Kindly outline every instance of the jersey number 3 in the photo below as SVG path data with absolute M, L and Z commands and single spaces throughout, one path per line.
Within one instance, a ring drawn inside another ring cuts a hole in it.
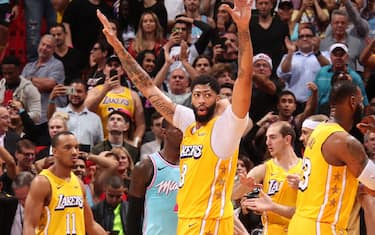
M 187 172 L 188 167 L 187 164 L 183 164 L 180 174 L 179 188 L 182 188 L 184 184 L 185 180 L 185 176 Z
M 306 190 L 308 186 L 309 181 L 309 177 L 311 173 L 311 160 L 308 158 L 304 157 L 303 160 L 303 168 L 302 166 L 303 171 L 303 175 L 301 181 L 299 183 L 299 188 L 302 192 Z

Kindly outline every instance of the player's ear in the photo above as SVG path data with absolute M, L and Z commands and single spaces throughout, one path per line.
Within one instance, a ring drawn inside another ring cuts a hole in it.
M 217 103 L 220 99 L 221 101 L 221 98 L 219 94 L 216 94 L 216 101 Z

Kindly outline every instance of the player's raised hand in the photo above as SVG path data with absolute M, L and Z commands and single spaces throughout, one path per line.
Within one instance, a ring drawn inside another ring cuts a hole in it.
M 124 48 L 122 44 L 118 39 L 116 34 L 112 29 L 110 23 L 107 18 L 104 14 L 102 14 L 100 10 L 97 10 L 97 16 L 103 26 L 103 32 L 108 42 L 114 49 L 117 53 L 120 50 L 124 50 Z
M 234 0 L 234 7 L 233 9 L 229 6 L 225 4 L 223 6 L 226 11 L 230 14 L 233 20 L 236 24 L 239 30 L 248 28 L 249 27 L 249 23 L 251 16 L 251 8 L 253 0 Z

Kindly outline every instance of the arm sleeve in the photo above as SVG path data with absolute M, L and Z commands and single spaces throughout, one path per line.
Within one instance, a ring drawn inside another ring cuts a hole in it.
M 173 118 L 173 125 L 178 128 L 184 133 L 187 128 L 195 121 L 195 118 L 193 110 L 184 106 L 180 105 L 177 105 L 176 108 Z
M 199 38 L 194 45 L 199 54 L 202 54 L 206 48 L 209 42 L 211 37 L 210 35 L 213 31 L 209 25 L 208 24 L 198 20 L 194 20 L 193 24 L 196 26 L 200 29 L 201 29 L 202 33 Z
M 142 222 L 143 218 L 142 218 L 144 203 L 144 198 L 132 197 L 134 196 L 129 195 L 129 205 L 128 212 L 126 220 L 127 220 L 126 225 L 127 223 L 126 234 L 138 235 L 142 235 Z
M 224 159 L 230 157 L 235 151 L 239 146 L 240 141 L 243 133 L 247 126 L 248 120 L 248 115 L 242 119 L 238 118 L 232 111 L 232 106 L 228 106 L 224 112 L 216 121 L 213 127 L 211 139 L 211 145 L 213 150 L 218 157 Z
M 281 68 L 282 67 L 282 63 L 283 63 L 287 56 L 288 55 L 284 55 L 280 63 L 277 68 L 276 73 L 279 78 L 287 82 L 289 82 L 290 76 L 291 78 L 292 70 L 293 66 L 291 64 L 291 70 L 288 72 L 283 72 Z
M 28 86 L 26 91 L 28 95 L 27 98 L 24 103 L 28 104 L 26 108 L 30 117 L 35 123 L 39 122 L 41 114 L 41 96 L 39 92 L 35 86 L 31 85 L 29 86 Z
M 28 137 L 29 139 L 34 141 L 34 140 L 38 139 L 38 135 L 39 135 L 37 126 L 35 124 L 26 111 L 20 114 L 20 117 L 22 121 L 24 128 L 24 132 Z

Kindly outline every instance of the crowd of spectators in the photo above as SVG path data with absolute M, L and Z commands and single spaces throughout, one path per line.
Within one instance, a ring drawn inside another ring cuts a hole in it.
M 21 172 L 35 174 L 54 163 L 50 140 L 58 131 L 69 130 L 75 134 L 80 143 L 81 156 L 74 171 L 85 181 L 87 198 L 95 213 L 106 229 L 113 227 L 113 221 L 99 213 L 109 213 L 104 207 L 116 208 L 119 203 L 125 202 L 132 170 L 135 164 L 149 154 L 162 149 L 161 127 L 162 118 L 143 95 L 133 85 L 101 31 L 102 27 L 96 15 L 98 9 L 110 19 L 113 29 L 128 51 L 151 77 L 156 85 L 175 103 L 191 107 L 190 82 L 200 75 L 207 74 L 214 76 L 221 86 L 220 97 L 231 102 L 234 81 L 237 77 L 238 41 L 235 25 L 230 16 L 223 8 L 224 4 L 234 7 L 231 0 L 53 0 L 49 1 L 23 0 L 16 1 L 0 0 L 0 49 L 1 69 L 0 92 L 0 146 L 1 164 L 0 198 L 6 198 L 10 213 L 15 222 L 9 222 L 4 228 L 19 232 L 15 212 L 22 209 L 9 199 L 12 194 L 20 203 L 23 199 L 17 196 L 17 189 L 30 185 L 30 175 Z M 241 165 L 246 165 L 246 171 L 269 158 L 265 143 L 265 132 L 270 124 L 278 120 L 289 121 L 299 137 L 302 123 L 309 116 L 315 114 L 330 115 L 329 98 L 331 86 L 338 80 L 351 80 L 358 85 L 362 93 L 366 114 L 375 114 L 375 9 L 373 0 L 255 0 L 253 6 L 253 14 L 249 25 L 254 53 L 253 96 L 249 115 L 252 121 L 240 144 Z M 371 132 L 362 137 L 357 130 L 352 130 L 353 134 L 363 141 L 370 158 L 375 158 L 375 134 Z M 261 224 L 257 215 L 245 216 L 249 212 L 245 210 L 238 214 L 248 229 L 260 230 Z M 25 42 L 24 49 L 12 47 L 15 36 L 11 32 L 26 29 L 25 34 L 15 39 Z M 293 146 L 297 156 L 302 157 L 303 145 L 297 137 Z M 106 195 L 113 193 L 123 200 L 109 200 Z M 126 216 L 126 204 L 121 204 L 121 215 Z M 13 157 L 3 154 L 3 146 Z

